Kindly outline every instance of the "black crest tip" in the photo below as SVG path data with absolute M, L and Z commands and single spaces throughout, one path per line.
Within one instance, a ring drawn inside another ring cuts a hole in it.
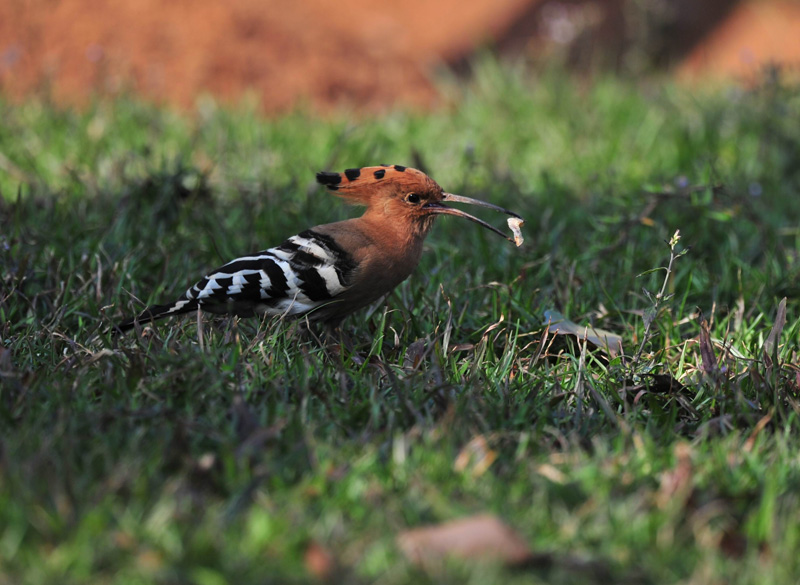
M 344 173 L 348 180 L 352 181 L 355 180 L 359 177 L 361 173 L 361 169 L 359 168 L 351 168 L 345 170 Z
M 341 182 L 342 178 L 340 174 L 335 172 L 318 172 L 316 175 L 316 179 L 318 183 L 324 185 L 328 188 L 332 190 L 337 190 L 338 186 Z

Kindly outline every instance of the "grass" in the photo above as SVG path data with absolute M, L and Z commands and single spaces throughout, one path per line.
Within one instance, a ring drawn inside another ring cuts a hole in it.
M 795 583 L 800 572 L 799 339 L 800 101 L 797 85 L 774 76 L 752 89 L 691 90 L 669 85 L 600 79 L 585 87 L 554 73 L 534 81 L 524 73 L 486 61 L 468 85 L 448 87 L 451 105 L 433 114 L 394 112 L 372 120 L 344 113 L 326 120 L 303 111 L 266 121 L 246 105 L 223 109 L 203 98 L 189 115 L 124 99 L 76 112 L 35 100 L 19 105 L 0 101 L 0 320 L 0 583 L 257 583 L 314 581 L 308 550 L 321 547 L 336 560 L 330 582 L 374 583 Z M 105 328 L 148 303 L 167 300 L 219 262 L 277 243 L 304 228 L 357 214 L 313 185 L 313 172 L 385 162 L 423 166 L 448 190 L 489 200 L 526 216 L 526 244 L 519 250 L 476 226 L 450 218 L 438 219 L 417 272 L 382 304 L 345 322 L 354 349 L 326 347 L 286 323 L 207 319 L 201 346 L 194 318 L 159 323 L 151 335 L 112 341 Z M 551 568 L 506 569 L 496 565 L 453 561 L 426 571 L 407 563 L 394 542 L 400 530 L 487 511 L 500 515 L 535 551 L 553 553 Z M 622 356 L 547 329 L 545 310 L 621 335 Z

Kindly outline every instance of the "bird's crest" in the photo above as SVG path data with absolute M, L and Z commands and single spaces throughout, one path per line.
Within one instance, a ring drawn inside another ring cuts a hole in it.
M 381 165 L 377 166 L 347 169 L 343 173 L 331 172 L 319 172 L 316 176 L 318 182 L 348 201 L 355 204 L 368 205 L 375 194 L 379 192 L 386 193 L 430 192 L 443 193 L 442 189 L 435 181 L 419 170 L 399 165 Z

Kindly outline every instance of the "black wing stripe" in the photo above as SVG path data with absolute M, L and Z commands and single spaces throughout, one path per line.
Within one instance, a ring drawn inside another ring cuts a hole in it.
M 204 278 L 187 291 L 187 297 L 198 298 L 202 293 L 201 304 L 205 299 L 216 302 L 229 296 L 243 299 L 248 298 L 260 301 L 262 289 L 271 298 L 282 297 L 286 296 L 290 287 L 284 272 L 275 260 L 274 256 L 263 255 L 256 257 L 244 257 L 230 262 Z M 245 283 L 239 284 L 240 292 L 231 293 L 229 290 L 234 283 L 233 275 L 240 274 Z M 266 283 L 268 287 L 263 288 Z
M 340 283 L 342 287 L 347 287 L 349 284 L 350 277 L 357 266 L 357 264 L 350 254 L 338 245 L 332 237 L 313 230 L 306 230 L 298 234 L 299 237 L 314 241 L 329 253 L 333 261 L 333 265 Z
M 309 268 L 305 269 L 294 269 L 301 281 L 300 286 L 301 291 L 312 301 L 317 302 L 327 300 L 332 298 L 327 288 L 325 280 L 315 268 Z
M 287 240 L 277 247 L 277 249 L 283 251 L 291 253 L 298 251 L 300 248 L 300 246 L 290 240 Z
M 269 259 L 265 259 L 262 264 L 261 268 L 266 274 L 270 282 L 270 288 L 266 291 L 269 296 L 273 298 L 282 298 L 286 296 L 289 289 L 289 285 L 286 276 L 283 271 L 274 260 Z
M 228 290 L 233 284 L 233 276 L 228 276 L 226 277 L 219 277 L 212 279 L 218 286 L 211 292 L 210 296 L 216 300 L 223 300 L 227 299 L 229 295 Z
M 292 256 L 289 261 L 292 268 L 296 270 L 305 267 L 319 267 L 325 265 L 326 263 L 325 259 L 320 258 L 302 250 L 297 250 Z
M 355 260 L 329 235 L 313 230 L 305 230 L 277 247 L 233 260 L 205 276 L 187 290 L 174 304 L 150 306 L 136 318 L 142 323 L 166 316 L 189 312 L 199 307 L 245 315 L 269 306 L 276 312 L 295 314 L 306 312 L 321 303 L 329 301 L 349 286 L 357 266 Z M 133 318 L 119 324 L 120 329 L 132 328 Z

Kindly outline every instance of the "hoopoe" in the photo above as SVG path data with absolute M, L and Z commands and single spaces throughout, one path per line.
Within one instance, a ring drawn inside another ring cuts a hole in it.
M 276 247 L 236 259 L 211 272 L 191 287 L 173 303 L 148 307 L 136 317 L 121 322 L 115 329 L 119 332 L 133 328 L 135 323 L 144 323 L 201 309 L 212 313 L 245 316 L 263 315 L 293 317 L 307 316 L 309 320 L 335 325 L 348 315 L 372 303 L 391 291 L 408 277 L 419 263 L 424 241 L 437 215 L 451 215 L 471 220 L 511 241 L 515 241 L 493 226 L 460 210 L 444 205 L 444 201 L 478 205 L 514 216 L 508 222 L 517 237 L 522 220 L 519 215 L 490 203 L 445 192 L 435 181 L 419 170 L 398 165 L 347 169 L 344 173 L 320 172 L 315 176 L 318 182 L 350 203 L 367 206 L 362 217 L 317 226 L 291 237 Z

